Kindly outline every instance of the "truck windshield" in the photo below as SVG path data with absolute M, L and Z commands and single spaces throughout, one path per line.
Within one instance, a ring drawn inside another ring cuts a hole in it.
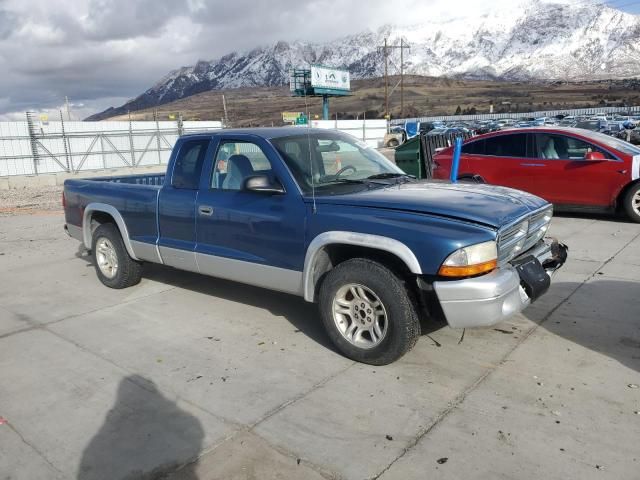
M 289 168 L 304 194 L 311 194 L 313 185 L 318 193 L 327 194 L 346 193 L 359 185 L 372 184 L 387 185 L 379 180 L 404 177 L 405 173 L 370 146 L 349 135 L 338 132 L 317 130 L 302 130 L 300 135 L 275 138 L 270 140 Z M 343 188 L 336 188 L 336 186 L 352 186 Z

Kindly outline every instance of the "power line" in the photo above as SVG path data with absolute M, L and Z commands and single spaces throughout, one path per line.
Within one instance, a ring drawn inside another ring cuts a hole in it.
M 404 40 L 400 38 L 400 45 L 388 45 L 388 37 L 385 37 L 383 46 L 378 46 L 378 51 L 383 50 L 384 62 L 385 95 L 385 118 L 388 118 L 390 114 L 389 109 L 388 73 L 389 51 L 395 49 L 400 49 L 401 57 L 400 73 L 401 79 L 401 116 L 403 115 L 404 105 L 404 54 L 403 56 L 404 49 L 410 49 L 409 45 L 405 44 Z

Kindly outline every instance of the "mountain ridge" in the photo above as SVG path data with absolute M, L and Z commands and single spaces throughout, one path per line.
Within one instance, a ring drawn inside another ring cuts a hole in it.
M 164 104 L 207 91 L 246 87 L 281 86 L 287 84 L 289 68 L 318 63 L 348 69 L 354 79 L 382 76 L 384 67 L 383 56 L 377 47 L 387 38 L 391 45 L 398 43 L 401 38 L 412 46 L 405 56 L 405 69 L 408 74 L 471 79 L 491 79 L 527 81 L 556 80 L 570 81 L 627 78 L 640 76 L 640 17 L 603 5 L 565 3 L 561 1 L 534 0 L 518 6 L 473 17 L 459 17 L 437 22 L 433 20 L 410 26 L 385 25 L 373 31 L 369 30 L 323 43 L 293 42 L 280 41 L 243 52 L 232 52 L 211 61 L 199 60 L 195 65 L 182 67 L 171 71 L 142 94 L 119 107 L 108 109 L 88 119 L 97 120 Z M 397 65 L 397 59 L 391 57 L 392 63 Z

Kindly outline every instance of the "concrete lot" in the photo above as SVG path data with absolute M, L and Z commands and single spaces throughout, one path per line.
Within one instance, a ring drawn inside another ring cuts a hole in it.
M 314 307 L 290 296 L 153 266 L 146 268 L 142 284 L 120 292 L 102 287 L 77 242 L 64 236 L 60 213 L 0 217 L 0 418 L 0 478 L 16 480 L 155 478 L 188 479 L 427 479 L 640 479 L 640 375 L 640 226 L 612 218 L 557 217 L 551 231 L 570 246 L 570 259 L 545 297 L 508 323 L 492 328 L 462 332 L 435 326 L 404 359 L 388 367 L 372 367 L 353 363 L 336 353 L 327 342 Z

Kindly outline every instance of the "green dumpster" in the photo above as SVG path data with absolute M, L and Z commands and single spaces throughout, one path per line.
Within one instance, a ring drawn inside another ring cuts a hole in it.
M 406 173 L 414 176 L 419 179 L 425 178 L 426 174 L 425 175 L 424 163 L 421 157 L 420 135 L 410 139 L 406 142 L 395 149 L 395 159 L 396 165 Z

